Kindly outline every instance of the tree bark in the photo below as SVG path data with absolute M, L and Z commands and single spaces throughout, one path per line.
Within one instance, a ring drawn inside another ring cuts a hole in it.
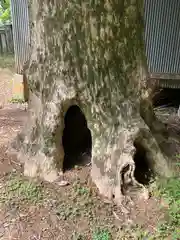
M 169 176 L 170 172 L 167 157 L 162 153 L 157 135 L 161 135 L 161 130 L 165 128 L 160 124 L 161 128 L 156 135 L 155 131 L 157 124 L 150 101 L 146 80 L 148 76 L 144 48 L 143 39 L 142 0 L 96 1 L 84 1 L 32 0 L 31 7 L 31 20 L 34 26 L 32 30 L 32 54 L 27 74 L 29 91 L 29 119 L 25 129 L 18 139 L 20 144 L 15 146 L 19 151 L 19 159 L 24 161 L 24 174 L 33 177 L 37 176 L 49 181 L 55 181 L 63 166 L 64 151 L 62 143 L 62 137 L 64 126 L 64 116 L 70 106 L 78 105 L 85 114 L 92 137 L 92 178 L 101 194 L 109 198 L 114 198 L 116 202 L 121 202 L 125 190 L 132 186 L 141 186 L 134 177 L 135 163 L 133 157 L 136 149 L 133 142 L 137 141 L 143 146 L 147 153 L 147 158 L 153 171 L 159 175 Z

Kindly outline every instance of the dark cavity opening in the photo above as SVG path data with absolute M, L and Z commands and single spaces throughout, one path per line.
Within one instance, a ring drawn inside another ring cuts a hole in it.
M 180 89 L 162 88 L 164 89 L 158 89 L 155 91 L 152 101 L 153 99 L 153 103 L 154 107 L 164 106 L 177 108 L 178 110 L 180 103 Z
M 81 110 L 77 105 L 74 105 L 70 107 L 66 113 L 64 120 L 65 124 L 65 128 L 64 128 L 62 140 L 65 154 L 64 159 L 64 163 L 63 165 L 64 171 L 72 168 L 75 166 L 83 166 L 90 163 L 91 161 L 92 144 L 92 140 L 91 133 L 87 125 L 87 121 L 85 117 L 85 116 Z
M 135 141 L 134 145 L 136 149 L 135 156 L 134 154 L 135 170 L 134 175 L 136 180 L 140 183 L 144 185 L 148 185 L 152 179 L 153 177 L 153 172 L 150 166 L 149 161 L 147 157 L 147 153 L 146 149 L 142 146 L 142 144 L 137 141 Z

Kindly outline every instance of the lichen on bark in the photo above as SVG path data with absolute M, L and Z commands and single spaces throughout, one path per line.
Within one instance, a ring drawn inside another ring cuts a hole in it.
M 166 157 L 162 154 L 157 141 L 144 120 L 141 109 L 151 112 L 152 108 L 146 109 L 148 96 L 147 85 L 146 87 L 147 70 L 144 52 L 142 12 L 143 0 L 96 1 L 82 0 L 67 1 L 47 0 L 40 1 L 31 0 L 31 20 L 34 26 L 32 30 L 32 53 L 27 73 L 30 92 L 29 117 L 28 124 L 23 134 L 25 138 L 20 142 L 19 157 L 25 161 L 25 175 L 38 176 L 53 182 L 57 177 L 58 171 L 62 169 L 64 153 L 62 145 L 62 135 L 64 127 L 64 116 L 69 107 L 75 104 L 79 106 L 86 116 L 88 125 L 91 131 L 93 144 L 92 149 L 92 178 L 102 194 L 119 202 L 122 198 L 122 185 L 135 185 L 140 186 L 134 178 L 135 164 L 133 158 L 135 152 L 134 141 L 140 137 L 153 160 L 152 168 L 158 174 L 168 175 L 169 173 Z M 158 163 L 163 163 L 163 168 Z

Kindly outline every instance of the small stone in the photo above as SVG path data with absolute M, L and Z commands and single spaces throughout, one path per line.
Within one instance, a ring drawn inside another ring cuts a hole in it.
M 69 185 L 69 182 L 64 180 L 61 181 L 56 183 L 60 186 L 65 186 Z

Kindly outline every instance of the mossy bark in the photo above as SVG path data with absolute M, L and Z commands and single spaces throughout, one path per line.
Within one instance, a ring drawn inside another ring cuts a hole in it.
M 91 131 L 93 144 L 92 151 L 92 178 L 102 194 L 119 202 L 122 198 L 122 186 L 137 184 L 133 176 L 135 165 L 133 158 L 135 152 L 134 141 L 139 139 L 148 152 L 153 170 L 158 174 L 166 175 L 170 174 L 166 157 L 161 152 L 157 139 L 153 135 L 152 123 L 156 122 L 148 97 L 148 92 L 146 84 L 147 75 L 146 60 L 144 54 L 142 8 L 143 0 L 95 1 L 65 1 L 45 0 L 41 1 L 31 0 L 31 20 L 33 24 L 32 35 L 32 54 L 27 74 L 28 78 L 28 86 L 30 90 L 30 100 L 28 125 L 22 135 L 19 153 L 19 158 L 25 162 L 25 174 L 31 176 L 38 176 L 52 182 L 58 177 L 58 171 L 62 169 L 64 154 L 62 144 L 62 134 L 64 126 L 64 116 L 69 107 L 74 104 L 78 105 L 83 111 L 87 119 L 88 125 Z

